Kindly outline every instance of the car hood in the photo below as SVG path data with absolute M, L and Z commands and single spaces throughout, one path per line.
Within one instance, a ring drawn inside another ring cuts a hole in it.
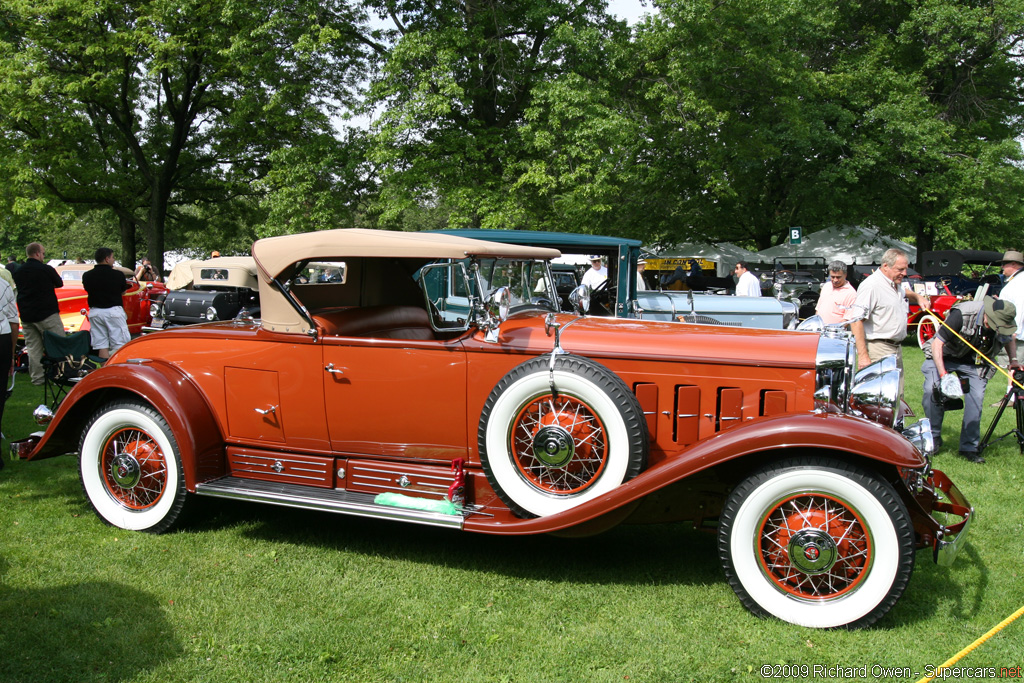
M 597 317 L 579 318 L 569 315 L 557 315 L 557 320 L 562 327 L 561 344 L 565 351 L 591 357 L 608 357 L 685 360 L 701 363 L 711 362 L 747 366 L 814 367 L 819 339 L 817 333 L 782 330 L 739 328 L 726 326 Z M 554 337 L 546 335 L 541 317 L 530 315 L 514 316 L 502 324 L 498 347 L 533 353 L 544 353 L 553 348 Z

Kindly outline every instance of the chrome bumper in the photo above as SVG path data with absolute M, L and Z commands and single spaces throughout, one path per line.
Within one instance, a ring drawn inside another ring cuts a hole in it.
M 935 532 L 933 545 L 934 561 L 941 567 L 951 566 L 965 541 L 969 527 L 974 517 L 974 509 L 963 494 L 944 473 L 938 470 L 933 470 L 929 480 L 936 491 L 941 491 L 944 496 L 938 498 L 932 506 L 933 511 L 961 517 L 961 521 L 950 525 L 943 524 L 932 515 L 939 528 Z

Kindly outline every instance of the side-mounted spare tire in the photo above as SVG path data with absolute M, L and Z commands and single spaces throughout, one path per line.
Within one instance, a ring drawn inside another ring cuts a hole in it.
M 637 475 L 646 465 L 649 446 L 645 418 L 636 398 L 624 381 L 604 366 L 587 358 L 567 354 L 556 357 L 553 374 L 555 391 L 551 387 L 550 355 L 531 359 L 510 370 L 492 390 L 484 406 L 478 433 L 479 455 L 488 480 L 501 499 L 519 516 L 544 516 L 559 513 L 604 494 Z

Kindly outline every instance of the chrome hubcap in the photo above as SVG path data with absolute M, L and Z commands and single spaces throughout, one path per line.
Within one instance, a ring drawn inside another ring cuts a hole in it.
M 123 452 L 116 455 L 112 460 L 110 466 L 111 480 L 121 488 L 132 488 L 138 484 L 141 478 L 141 469 L 138 461 L 133 455 Z
M 562 467 L 572 460 L 574 453 L 574 445 L 572 436 L 568 431 L 558 425 L 549 425 L 539 429 L 533 441 L 533 448 L 534 456 L 548 467 Z
M 817 529 L 804 529 L 794 533 L 788 545 L 789 558 L 793 567 L 804 574 L 813 575 L 824 573 L 830 570 L 835 564 L 838 558 L 838 549 L 834 540 L 824 531 Z

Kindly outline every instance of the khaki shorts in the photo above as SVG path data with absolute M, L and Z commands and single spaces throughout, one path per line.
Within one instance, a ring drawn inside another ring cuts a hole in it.
M 130 334 L 127 326 L 125 310 L 119 306 L 109 308 L 89 308 L 90 336 L 91 346 L 96 349 L 107 349 L 113 351 L 130 341 Z

